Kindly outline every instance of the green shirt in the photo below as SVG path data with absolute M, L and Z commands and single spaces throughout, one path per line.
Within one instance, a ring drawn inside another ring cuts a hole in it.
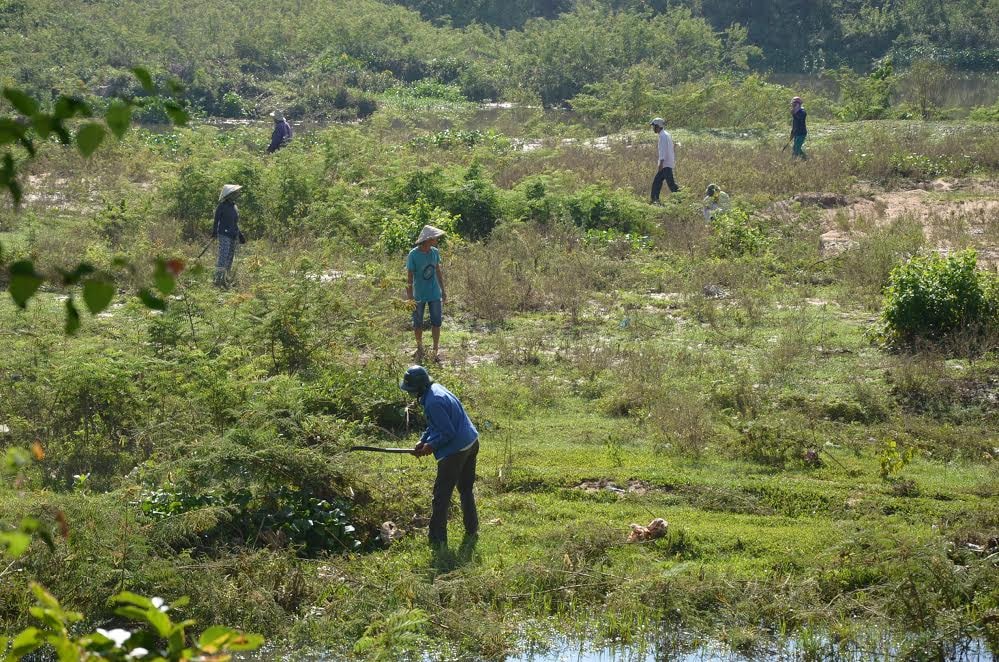
M 413 298 L 417 301 L 426 302 L 442 300 L 442 291 L 437 276 L 437 269 L 441 261 L 438 249 L 434 246 L 427 252 L 421 251 L 419 247 L 412 249 L 407 258 L 406 267 L 413 275 Z

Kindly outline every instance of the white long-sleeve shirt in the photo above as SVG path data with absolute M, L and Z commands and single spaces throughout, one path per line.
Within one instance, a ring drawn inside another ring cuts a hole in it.
M 661 164 L 665 167 L 671 168 L 675 168 L 675 156 L 674 145 L 670 134 L 664 129 L 658 133 L 658 156 L 657 165 Z

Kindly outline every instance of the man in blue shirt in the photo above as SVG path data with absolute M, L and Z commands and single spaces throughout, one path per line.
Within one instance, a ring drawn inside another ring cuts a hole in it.
M 418 398 L 423 407 L 428 426 L 414 450 L 417 457 L 433 454 L 437 461 L 437 473 L 433 492 L 432 511 L 429 527 L 429 542 L 436 550 L 447 546 L 447 521 L 451 498 L 456 486 L 459 493 L 466 538 L 477 535 L 479 522 L 473 491 L 478 450 L 478 433 L 457 397 L 432 379 L 426 369 L 421 366 L 412 366 L 405 373 L 399 388 Z
M 414 302 L 413 317 L 413 328 L 417 346 L 416 361 L 422 361 L 423 355 L 422 335 L 425 309 L 429 307 L 433 344 L 433 361 L 439 361 L 439 345 L 442 320 L 442 308 L 446 300 L 440 254 L 437 245 L 444 232 L 436 227 L 425 225 L 416 242 L 416 247 L 411 250 L 407 257 L 407 299 Z

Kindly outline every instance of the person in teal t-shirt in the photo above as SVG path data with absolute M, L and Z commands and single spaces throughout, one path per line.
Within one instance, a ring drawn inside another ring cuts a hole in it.
M 418 360 L 422 360 L 423 352 L 422 338 L 425 309 L 429 308 L 433 342 L 433 359 L 439 362 L 439 343 L 442 320 L 442 307 L 446 300 L 440 254 L 436 246 L 445 232 L 430 225 L 425 225 L 416 242 L 416 247 L 411 250 L 406 260 L 407 276 L 407 299 L 414 301 L 413 318 L 413 326 L 417 347 L 416 356 Z

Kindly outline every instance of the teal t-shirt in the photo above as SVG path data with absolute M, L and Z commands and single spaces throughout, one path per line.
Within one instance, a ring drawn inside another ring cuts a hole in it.
M 406 265 L 408 270 L 413 273 L 413 296 L 416 301 L 426 302 L 442 300 L 442 291 L 436 275 L 436 268 L 440 263 L 440 255 L 438 249 L 433 246 L 426 254 L 417 247 L 412 249 L 408 256 Z

